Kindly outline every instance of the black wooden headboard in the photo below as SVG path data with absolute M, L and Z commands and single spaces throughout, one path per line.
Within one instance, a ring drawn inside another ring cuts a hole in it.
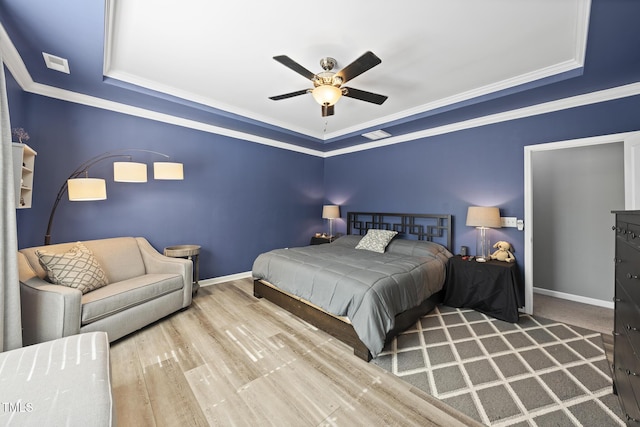
M 396 231 L 407 239 L 414 235 L 414 239 L 432 241 L 442 244 L 451 250 L 452 238 L 451 234 L 452 226 L 452 216 L 447 214 L 409 214 L 387 213 L 353 212 L 347 212 L 347 234 L 356 234 L 365 235 L 368 229 L 382 229 Z

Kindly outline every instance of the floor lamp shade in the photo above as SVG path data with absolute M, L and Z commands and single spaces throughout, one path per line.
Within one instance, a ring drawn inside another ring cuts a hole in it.
M 183 164 L 174 162 L 154 162 L 154 179 L 159 180 L 184 180 L 183 169 Z
M 133 152 L 141 152 L 159 155 L 170 161 L 170 156 L 155 151 L 131 148 L 105 152 L 89 159 L 78 166 L 68 177 L 59 188 L 56 198 L 51 209 L 44 241 L 45 246 L 51 243 L 51 231 L 56 210 L 66 192 L 70 201 L 90 201 L 107 199 L 106 188 L 106 180 L 97 178 L 88 178 L 90 168 L 101 162 L 118 158 L 127 158 L 129 161 L 113 161 L 113 178 L 115 182 L 141 183 L 148 182 L 147 163 L 134 162 L 131 155 L 124 153 Z M 183 180 L 183 163 L 165 162 L 154 162 L 154 179 L 165 180 Z
M 114 170 L 114 182 L 143 183 L 147 182 L 147 166 L 145 163 L 129 162 L 113 162 Z
M 103 200 L 107 199 L 106 188 L 106 182 L 104 179 L 96 178 L 76 178 L 74 179 L 68 179 L 67 183 L 68 187 L 68 195 L 70 201 L 88 201 Z
M 476 246 L 476 259 L 480 261 L 485 261 L 489 259 L 491 250 L 490 241 L 487 232 L 489 228 L 501 228 L 501 222 L 499 208 L 495 207 L 491 207 L 469 206 L 467 214 L 466 225 L 476 227 L 478 231 Z

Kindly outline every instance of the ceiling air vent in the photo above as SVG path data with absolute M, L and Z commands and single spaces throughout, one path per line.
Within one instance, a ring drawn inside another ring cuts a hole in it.
M 362 134 L 362 136 L 371 140 L 376 140 L 388 137 L 392 135 L 382 130 L 377 130 L 375 131 L 374 131 Z
M 63 58 L 43 52 L 43 55 L 46 66 L 50 69 L 65 73 L 70 75 L 70 71 L 67 59 Z

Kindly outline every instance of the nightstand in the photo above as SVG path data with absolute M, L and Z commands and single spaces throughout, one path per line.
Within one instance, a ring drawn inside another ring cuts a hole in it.
M 328 243 L 336 239 L 331 239 L 330 237 L 326 236 L 312 236 L 310 241 L 310 245 L 316 245 Z
M 524 291 L 517 263 L 509 263 L 502 261 L 493 260 L 482 263 L 473 260 L 464 260 L 459 255 L 448 259 L 444 304 L 452 307 L 465 308 L 470 308 L 501 320 L 516 323 L 519 317 L 518 308 L 524 306 Z

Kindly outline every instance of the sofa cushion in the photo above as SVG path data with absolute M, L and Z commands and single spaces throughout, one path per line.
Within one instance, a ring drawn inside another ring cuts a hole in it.
M 184 283 L 181 275 L 171 274 L 146 274 L 141 276 L 114 283 L 86 294 L 82 298 L 81 326 L 85 325 L 138 305 L 183 288 Z
M 87 240 L 82 242 L 93 254 L 105 272 L 108 282 L 113 283 L 146 274 L 146 269 L 139 246 L 135 238 L 131 237 L 118 237 L 109 239 Z M 29 264 L 35 274 L 42 279 L 47 278 L 47 273 L 40 264 L 36 252 L 39 250 L 44 250 L 55 253 L 61 253 L 70 250 L 75 244 L 75 242 L 25 248 L 18 250 L 26 257 Z
M 118 237 L 116 238 L 84 241 L 85 246 L 90 249 L 105 271 L 110 283 L 114 283 L 143 275 L 147 273 L 144 261 L 137 242 L 135 238 L 131 237 Z
M 66 286 L 78 289 L 84 294 L 88 292 L 104 286 L 108 284 L 105 272 L 93 255 L 91 251 L 84 246 L 81 242 L 77 242 L 69 251 L 62 253 L 53 253 L 43 249 L 36 251 L 40 264 L 47 272 L 47 276 L 52 283 Z

